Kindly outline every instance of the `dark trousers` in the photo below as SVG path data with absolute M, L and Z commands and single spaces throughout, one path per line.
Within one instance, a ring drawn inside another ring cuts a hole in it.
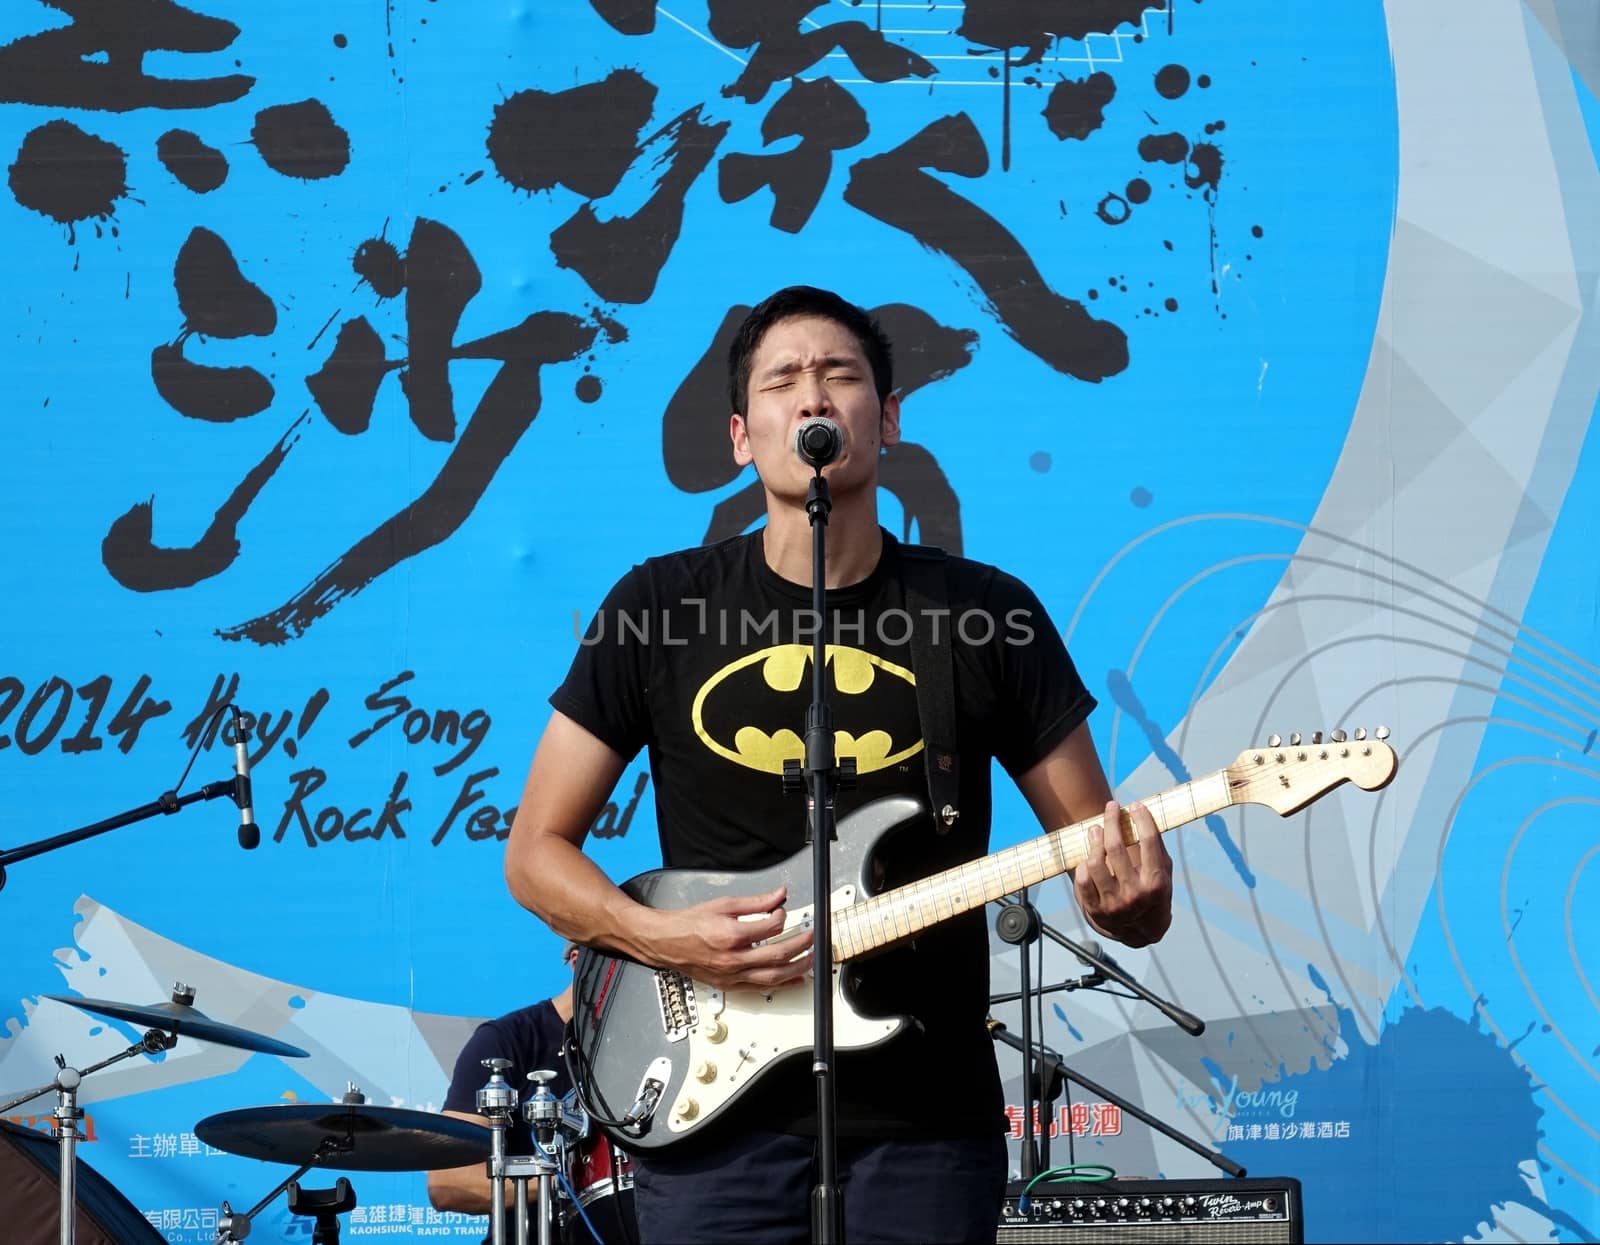
M 786 1133 L 736 1133 L 720 1144 L 687 1157 L 634 1158 L 634 1200 L 642 1243 L 738 1242 L 742 1245 L 795 1245 L 811 1241 L 810 1202 L 815 1181 L 815 1139 Z M 1007 1174 L 1007 1153 L 1003 1133 L 979 1137 L 878 1140 L 840 1138 L 838 1145 L 838 1175 L 844 1214 L 843 1245 L 872 1245 L 883 1242 L 994 1242 Z

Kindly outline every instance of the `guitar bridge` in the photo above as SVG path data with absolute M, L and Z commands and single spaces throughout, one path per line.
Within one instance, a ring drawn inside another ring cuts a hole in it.
M 698 1010 L 693 980 L 674 970 L 658 970 L 655 974 L 663 1033 L 669 1042 L 682 1041 L 699 1022 Z

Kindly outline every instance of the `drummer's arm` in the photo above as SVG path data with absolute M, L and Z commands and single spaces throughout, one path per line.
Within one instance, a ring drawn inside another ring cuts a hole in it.
M 436 1210 L 482 1215 L 490 1212 L 490 1184 L 484 1162 L 461 1167 L 429 1171 L 427 1181 L 429 1201 Z M 491 1121 L 480 1115 L 444 1110 L 443 1115 L 488 1127 Z M 514 1206 L 515 1186 L 509 1180 L 506 1184 L 506 1205 Z

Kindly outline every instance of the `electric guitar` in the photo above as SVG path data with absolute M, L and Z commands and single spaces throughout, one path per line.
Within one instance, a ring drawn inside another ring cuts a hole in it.
M 574 1013 L 568 1045 L 569 1067 L 589 1114 L 625 1149 L 642 1154 L 668 1149 L 711 1125 L 772 1067 L 813 1047 L 813 984 L 809 979 L 766 991 L 717 989 L 670 969 L 657 969 L 592 948 L 582 949 L 575 972 Z M 878 895 L 869 892 L 874 849 L 885 836 L 928 815 L 920 800 L 900 795 L 875 801 L 851 814 L 838 825 L 831 909 L 835 1048 L 864 1049 L 888 1041 L 909 1022 L 908 1017 L 869 1017 L 855 1010 L 843 964 L 910 939 L 929 927 L 1073 869 L 1089 856 L 1088 829 L 1103 819 L 1091 818 Z M 1244 752 L 1228 767 L 1143 801 L 1161 834 L 1235 804 L 1260 804 L 1288 816 L 1346 781 L 1366 790 L 1382 789 L 1396 774 L 1398 760 L 1380 727 L 1373 739 L 1340 731 L 1302 743 L 1298 735 Z M 786 927 L 776 938 L 794 937 L 811 926 L 814 908 L 811 852 L 807 848 L 774 867 L 756 871 L 654 870 L 621 884 L 631 898 L 655 908 L 680 908 L 720 896 L 745 896 L 787 886 Z M 1138 839 L 1126 809 L 1119 828 L 1126 844 Z

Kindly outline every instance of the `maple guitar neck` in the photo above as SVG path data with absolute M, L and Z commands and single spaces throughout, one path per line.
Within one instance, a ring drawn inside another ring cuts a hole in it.
M 859 957 L 912 937 L 934 925 L 1076 868 L 1089 855 L 1089 830 L 1104 820 L 1095 816 L 835 911 L 832 926 L 834 957 L 839 960 Z M 1380 737 L 1345 740 L 1339 731 L 1324 744 L 1319 733 L 1311 744 L 1301 744 L 1297 735 L 1285 746 L 1275 736 L 1266 746 L 1242 753 L 1233 765 L 1143 800 L 1160 834 L 1237 804 L 1257 803 L 1287 816 L 1347 780 L 1369 791 L 1387 785 L 1396 771 L 1399 759 Z M 1119 831 L 1126 846 L 1139 841 L 1139 834 L 1126 807 L 1119 816 Z

